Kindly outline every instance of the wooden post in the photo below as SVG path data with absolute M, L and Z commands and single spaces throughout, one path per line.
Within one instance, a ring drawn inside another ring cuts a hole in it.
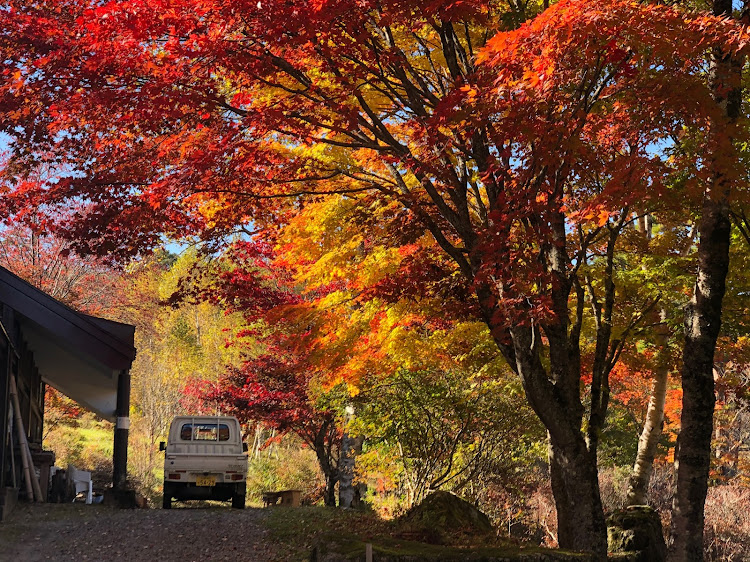
M 116 421 L 114 433 L 113 456 L 113 487 L 116 491 L 125 489 L 127 480 L 127 456 L 128 440 L 130 421 L 129 417 L 130 397 L 130 373 L 126 370 L 119 373 L 117 392 Z
M 27 458 L 31 473 L 31 479 L 34 496 L 35 501 L 40 502 L 44 502 L 45 498 L 42 492 L 41 487 L 39 480 L 36 476 L 34 468 L 33 459 L 29 446 L 28 441 L 24 438 L 23 450 Z
M 10 378 L 10 392 L 13 402 L 13 407 L 15 422 L 17 430 L 22 463 L 25 479 L 27 497 L 32 501 L 43 501 L 40 487 L 34 473 L 32 474 L 33 467 L 31 463 L 31 457 L 23 423 L 20 412 L 20 405 L 17 392 L 15 378 L 11 373 Z
M 373 562 L 373 547 L 371 543 L 366 543 L 366 549 L 365 556 L 366 562 Z

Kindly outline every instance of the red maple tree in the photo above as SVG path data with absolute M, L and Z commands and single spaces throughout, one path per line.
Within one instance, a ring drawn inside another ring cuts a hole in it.
M 202 280 L 197 283 L 188 283 L 183 279 L 181 289 L 173 297 L 174 302 L 188 298 L 211 301 L 225 309 L 226 313 L 237 312 L 242 314 L 247 327 L 227 344 L 243 347 L 245 358 L 240 368 L 231 368 L 214 383 L 206 381 L 190 381 L 185 390 L 190 400 L 213 406 L 219 404 L 222 411 L 235 416 L 244 424 L 258 421 L 282 434 L 292 432 L 315 452 L 318 464 L 325 479 L 324 501 L 326 505 L 336 506 L 335 486 L 339 478 L 339 462 L 342 437 L 335 411 L 319 404 L 309 388 L 317 370 L 311 361 L 304 327 L 296 326 L 291 319 L 295 314 L 294 309 L 306 306 L 305 298 L 294 289 L 291 273 L 278 263 L 274 264 L 275 254 L 267 244 L 237 241 L 209 271 L 198 267 L 193 273 Z
M 174 236 L 193 235 L 218 244 L 238 229 L 273 229 L 313 201 L 330 195 L 356 198 L 358 213 L 379 216 L 395 226 L 404 215 L 429 234 L 471 290 L 480 317 L 489 325 L 499 349 L 522 380 L 530 403 L 549 431 L 551 475 L 558 513 L 560 545 L 606 553 L 606 532 L 597 482 L 597 443 L 608 405 L 608 375 L 621 353 L 624 339 L 613 334 L 616 295 L 612 274 L 617 240 L 637 207 L 641 212 L 676 201 L 698 206 L 708 173 L 699 158 L 702 151 L 713 153 L 718 136 L 690 135 L 726 122 L 704 79 L 708 44 L 726 54 L 746 48 L 747 36 L 729 21 L 669 7 L 612 0 L 596 4 L 577 0 L 561 1 L 533 18 L 527 3 L 514 3 L 505 11 L 490 1 L 221 1 L 138 0 L 99 2 L 16 0 L 0 13 L 0 67 L 7 80 L 0 88 L 1 128 L 14 138 L 5 177 L 16 181 L 41 161 L 51 160 L 70 171 L 42 188 L 17 191 L 4 202 L 10 211 L 36 204 L 53 208 L 75 197 L 88 201 L 86 211 L 59 222 L 81 249 L 125 257 L 157 243 L 164 231 Z M 591 369 L 591 406 L 587 411 L 581 399 L 581 332 L 587 291 L 594 313 L 596 352 Z M 669 158 L 658 148 L 678 138 L 697 150 L 675 151 Z M 592 262 L 603 265 L 597 281 L 586 280 Z M 679 189 L 666 190 L 677 171 Z

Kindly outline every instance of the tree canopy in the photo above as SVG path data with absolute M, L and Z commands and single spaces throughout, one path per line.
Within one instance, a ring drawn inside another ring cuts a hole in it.
M 0 88 L 0 129 L 12 139 L 5 167 L 4 213 L 19 216 L 40 208 L 78 250 L 123 259 L 158 245 L 164 236 L 198 238 L 212 251 L 243 235 L 264 267 L 271 258 L 264 246 L 298 245 L 285 254 L 297 282 L 321 270 L 305 301 L 298 290 L 270 293 L 254 267 L 245 271 L 252 279 L 235 287 L 254 287 L 247 308 L 268 310 L 282 303 L 258 301 L 258 297 L 298 299 L 297 306 L 349 291 L 354 301 L 369 296 L 392 300 L 425 295 L 460 303 L 452 312 L 484 323 L 509 368 L 520 377 L 529 403 L 549 432 L 551 476 L 559 515 L 561 544 L 606 554 L 606 534 L 597 478 L 597 450 L 610 399 L 609 376 L 634 331 L 643 325 L 659 296 L 644 291 L 629 301 L 628 315 L 619 314 L 618 263 L 625 233 L 641 216 L 681 215 L 686 223 L 705 213 L 706 194 L 742 191 L 743 170 L 731 147 L 746 135 L 721 100 L 735 86 L 707 70 L 743 57 L 749 45 L 746 30 L 727 18 L 669 6 L 613 0 L 597 3 L 567 0 L 552 5 L 495 1 L 243 0 L 89 2 L 76 0 L 18 1 L 0 12 L 0 67 L 7 78 Z M 53 166 L 61 172 L 47 182 L 34 175 L 36 169 Z M 74 200 L 80 207 L 56 219 L 55 212 Z M 327 250 L 338 239 L 338 254 Z

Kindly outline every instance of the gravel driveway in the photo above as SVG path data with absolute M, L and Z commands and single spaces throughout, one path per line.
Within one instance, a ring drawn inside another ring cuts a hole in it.
M 264 522 L 268 513 L 258 509 L 233 510 L 227 507 L 199 507 L 189 506 L 167 510 L 155 509 L 119 510 L 101 506 L 86 506 L 79 504 L 53 504 L 27 505 L 19 504 L 6 521 L 0 523 L 0 561 L 21 562 L 58 561 L 62 562 L 83 560 L 99 562 L 119 561 L 128 562 L 144 561 L 155 562 L 228 561 L 247 562 L 288 560 L 272 544 Z

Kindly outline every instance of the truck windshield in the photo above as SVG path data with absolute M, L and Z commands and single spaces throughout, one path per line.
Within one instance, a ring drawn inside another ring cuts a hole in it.
M 181 426 L 180 435 L 180 439 L 186 441 L 225 441 L 229 440 L 229 428 L 227 424 L 205 423 L 186 423 Z

